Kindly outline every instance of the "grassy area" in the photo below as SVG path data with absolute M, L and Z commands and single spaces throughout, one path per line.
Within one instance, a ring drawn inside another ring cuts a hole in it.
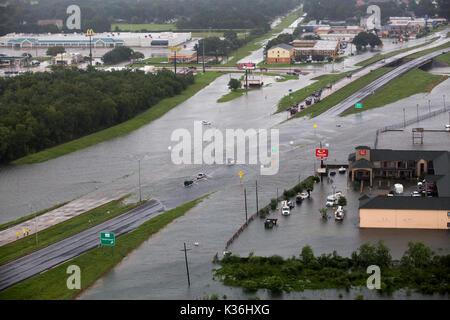
M 199 91 L 208 85 L 224 72 L 208 72 L 206 73 L 200 73 L 195 76 L 195 83 L 191 85 L 180 94 L 173 97 L 164 99 L 146 111 L 127 121 L 112 127 L 61 145 L 18 159 L 12 162 L 14 164 L 27 164 L 41 162 L 49 160 L 96 144 L 110 139 L 125 135 L 159 118 L 170 110 L 191 97 Z
M 422 44 L 411 47 L 406 48 L 394 51 L 384 54 L 378 54 L 373 57 L 358 63 L 357 66 L 363 66 L 363 67 L 381 60 L 384 59 L 391 57 L 398 54 L 402 53 L 422 47 L 430 44 L 435 41 L 439 39 L 438 37 L 433 39 Z
M 28 215 L 15 220 L 10 222 L 6 223 L 0 225 L 0 230 L 2 230 L 6 229 L 10 227 L 18 224 L 31 219 L 35 217 L 35 216 L 39 216 L 43 214 L 63 206 L 69 202 L 63 202 L 65 203 L 58 204 L 50 208 L 42 210 L 38 212 L 34 213 Z
M 173 24 L 111 24 L 111 31 L 116 31 L 116 26 L 121 31 L 128 31 L 133 32 L 140 31 L 144 29 L 148 31 L 172 31 L 177 30 L 177 27 Z
M 116 245 L 114 249 L 114 255 L 111 254 L 111 248 L 105 248 L 104 253 L 101 248 L 96 248 L 47 271 L 31 278 L 21 283 L 0 292 L 0 300 L 22 300 L 73 299 L 116 265 L 133 250 L 138 247 L 152 235 L 177 218 L 183 215 L 192 208 L 202 201 L 204 197 L 202 197 L 152 218 L 133 231 L 116 238 Z M 65 284 L 69 275 L 66 272 L 68 265 L 76 265 L 80 267 L 81 271 L 81 290 L 69 290 Z
M 364 76 L 350 83 L 344 87 L 317 103 L 306 109 L 294 115 L 294 117 L 298 117 L 305 116 L 315 117 L 329 109 L 335 105 L 339 103 L 378 78 L 392 69 L 393 68 L 384 67 L 375 70 Z
M 142 61 L 142 64 L 155 64 L 164 63 L 168 63 L 168 57 L 150 57 L 152 58 L 148 58 Z M 138 64 L 133 64 L 136 65 Z
M 444 54 L 436 58 L 437 60 L 447 64 L 450 65 L 450 52 L 445 54 Z
M 408 59 L 415 59 L 421 57 L 425 55 L 442 49 L 449 48 L 450 46 L 450 42 L 448 42 L 444 44 L 436 47 L 421 51 L 417 53 L 407 56 Z
M 226 256 L 219 262 L 220 268 L 214 269 L 214 279 L 221 281 L 228 286 L 240 287 L 247 293 L 255 292 L 260 289 L 267 289 L 272 293 L 293 292 L 291 291 L 301 292 L 307 290 L 341 289 L 346 291 L 366 287 L 368 282 L 368 266 L 375 265 L 380 268 L 381 276 L 378 294 L 391 294 L 397 290 L 404 288 L 410 292 L 414 290 L 424 294 L 431 294 L 438 293 L 444 295 L 450 293 L 450 287 L 447 275 L 450 270 L 449 255 L 436 255 L 431 249 L 421 242 L 410 242 L 400 261 L 393 260 L 389 248 L 380 240 L 376 246 L 369 243 L 362 244 L 358 250 L 353 252 L 350 257 L 342 257 L 336 252 L 316 256 L 310 246 L 304 246 L 299 255 L 294 255 L 290 258 L 284 259 L 278 255 L 267 257 L 255 256 L 251 253 L 248 257 Z
M 288 107 L 294 102 L 298 102 L 304 100 L 309 96 L 315 91 L 319 89 L 323 88 L 329 83 L 333 83 L 341 78 L 345 77 L 346 73 L 338 73 L 334 74 L 323 75 L 312 79 L 318 81 L 306 87 L 293 92 L 289 95 L 284 96 L 279 102 L 277 112 L 284 111 Z
M 242 96 L 243 95 L 247 92 L 251 90 L 252 89 L 236 89 L 238 90 L 233 90 L 227 94 L 224 95 L 216 101 L 219 103 L 227 102 Z
M 438 75 L 434 75 L 419 69 L 414 69 L 395 79 L 386 86 L 377 91 L 375 94 L 367 98 L 363 102 L 363 109 L 352 109 L 345 113 L 344 115 L 352 114 L 362 112 L 366 110 L 383 106 L 405 98 L 417 93 L 424 92 L 431 92 L 432 89 L 440 83 L 448 78 L 447 76 Z
M 38 237 L 39 246 L 36 246 L 35 238 L 34 234 L 31 235 L 0 247 L 0 265 L 17 258 L 57 242 L 101 223 L 130 210 L 138 206 L 140 203 L 124 205 L 122 202 L 124 198 L 109 202 L 106 204 L 88 211 L 75 217 L 39 232 Z
M 279 33 L 286 28 L 296 20 L 302 13 L 301 9 L 291 14 L 285 18 L 273 29 L 269 32 L 261 36 L 256 38 L 237 50 L 229 55 L 234 57 L 223 66 L 235 66 L 239 60 L 251 54 L 252 52 L 261 48 L 261 42 Z

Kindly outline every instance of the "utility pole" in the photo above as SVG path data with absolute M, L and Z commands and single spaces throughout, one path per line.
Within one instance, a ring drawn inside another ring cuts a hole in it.
M 184 243 L 184 250 L 180 250 L 183 251 L 184 251 L 185 256 L 185 260 L 187 275 L 188 282 L 188 286 L 190 286 L 190 277 L 188 265 L 187 256 L 187 251 L 191 250 L 192 249 L 187 249 L 186 247 L 186 243 Z
M 245 213 L 246 223 L 248 219 L 247 212 L 247 201 L 246 192 L 246 188 L 244 188 L 244 193 L 245 209 Z
M 256 189 L 255 188 L 256 196 L 256 212 L 259 213 L 259 209 L 258 196 L 258 189 L 257 180 L 255 181 Z
M 417 104 L 417 122 L 419 122 L 419 104 Z
M 36 243 L 36 248 L 38 245 L 38 237 L 37 216 L 36 211 L 34 216 L 35 220 L 35 227 Z M 32 207 L 33 206 L 29 205 L 30 211 L 31 214 L 33 210 L 32 211 Z
M 431 114 L 431 100 L 428 100 L 429 107 L 429 111 Z
M 446 109 L 445 100 L 445 93 L 443 96 L 444 110 Z
M 202 60 L 203 68 L 203 73 L 205 73 L 205 39 L 202 39 L 202 46 L 203 56 Z
M 138 176 L 139 184 L 139 202 L 143 201 L 142 200 L 141 193 L 141 186 L 140 171 L 140 158 L 138 161 L 138 174 L 139 178 Z

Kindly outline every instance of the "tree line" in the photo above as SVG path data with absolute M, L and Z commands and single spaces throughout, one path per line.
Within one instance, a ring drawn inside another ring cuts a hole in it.
M 53 72 L 29 73 L 11 78 L 0 78 L 0 162 L 5 163 L 27 155 L 92 133 L 109 127 L 127 120 L 148 109 L 164 98 L 173 96 L 180 93 L 190 84 L 194 82 L 193 76 L 179 77 L 169 70 L 161 70 L 153 74 L 146 74 L 141 71 L 132 71 L 128 70 L 108 72 L 89 69 L 88 71 L 75 68 L 67 68 Z
M 276 16 L 283 14 L 299 5 L 300 0 L 277 0 L 276 2 L 263 0 L 127 0 L 78 0 L 75 4 L 81 8 L 81 32 L 91 28 L 96 32 L 105 32 L 111 30 L 111 24 L 120 19 L 129 23 L 138 24 L 176 22 L 177 28 L 259 28 L 266 25 Z M 59 32 L 55 25 L 40 26 L 37 24 L 38 20 L 53 19 L 61 19 L 64 25 L 68 17 L 66 10 L 68 6 L 74 4 L 72 0 L 42 0 L 38 1 L 20 0 L 13 0 L 0 7 L 0 36 L 12 32 L 40 33 L 45 32 Z M 73 32 L 64 26 L 63 31 Z
M 366 286 L 368 278 L 367 267 L 372 266 L 378 266 L 381 272 L 380 289 L 380 294 L 390 294 L 399 289 L 415 290 L 424 294 L 450 294 L 450 255 L 438 255 L 423 243 L 410 241 L 407 249 L 399 260 L 394 260 L 391 255 L 390 250 L 381 240 L 376 245 L 364 243 L 348 257 L 342 257 L 335 251 L 329 254 L 323 254 L 316 256 L 310 246 L 303 247 L 299 256 L 284 259 L 280 256 L 262 257 L 254 256 L 251 252 L 248 257 L 243 257 L 227 255 L 219 262 L 221 268 L 215 270 L 214 278 L 220 280 L 226 285 L 242 287 L 246 292 L 253 292 L 259 289 L 267 289 L 275 293 L 295 291 L 302 291 L 306 289 L 344 289 L 348 291 L 352 288 Z
M 366 11 L 368 6 L 372 4 L 367 1 L 364 5 L 357 6 L 357 0 L 303 0 L 304 4 L 303 10 L 309 14 L 307 15 L 313 19 L 347 20 L 348 21 L 359 22 L 359 19 L 367 14 Z M 438 15 L 445 18 L 450 19 L 450 0 L 437 0 L 435 7 L 432 0 L 410 0 L 407 5 L 404 1 L 392 1 L 378 2 L 374 3 L 381 8 L 381 19 L 385 24 L 390 16 L 410 16 L 411 11 L 419 17 Z

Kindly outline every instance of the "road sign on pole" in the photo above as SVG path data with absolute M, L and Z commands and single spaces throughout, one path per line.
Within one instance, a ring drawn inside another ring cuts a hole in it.
M 361 109 L 363 107 L 362 103 L 356 103 L 355 105 L 355 109 Z
M 319 159 L 323 160 L 327 158 L 328 158 L 328 149 L 316 149 L 316 157 Z
M 101 232 L 101 245 L 105 245 L 114 246 L 115 244 L 115 234 L 111 232 Z

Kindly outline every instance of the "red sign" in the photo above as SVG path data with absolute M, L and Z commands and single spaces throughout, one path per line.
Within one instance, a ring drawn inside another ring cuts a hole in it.
M 365 150 L 361 150 L 360 149 L 359 154 L 365 156 L 367 153 L 367 151 Z
M 328 156 L 328 149 L 316 149 L 316 157 L 320 158 L 324 159 L 322 158 L 327 158 Z

